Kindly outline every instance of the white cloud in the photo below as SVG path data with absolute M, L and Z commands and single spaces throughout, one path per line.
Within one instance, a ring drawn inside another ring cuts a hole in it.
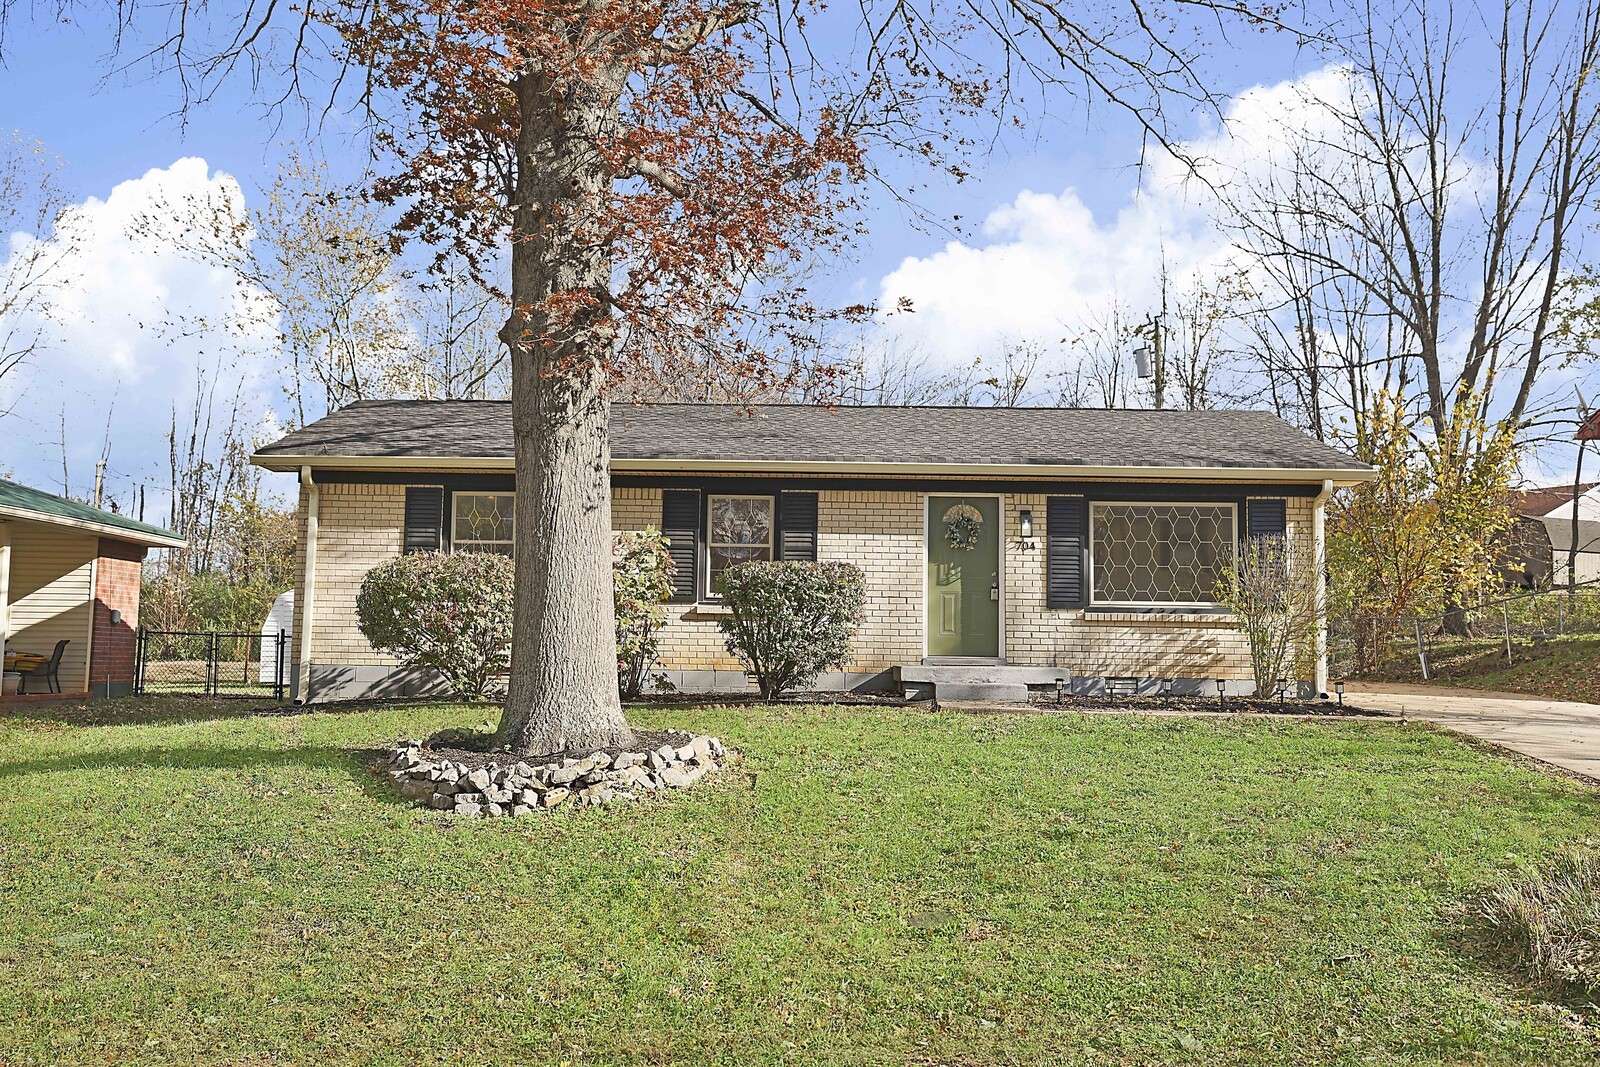
M 176 404 L 182 419 L 200 378 L 217 381 L 216 414 L 224 420 L 238 390 L 246 428 L 264 418 L 273 399 L 267 377 L 274 340 L 268 297 L 240 282 L 228 267 L 188 253 L 203 237 L 192 230 L 164 235 L 171 241 L 139 239 L 140 222 L 152 216 L 171 224 L 174 205 L 198 204 L 242 219 L 245 198 L 233 176 L 211 171 L 204 159 L 185 158 L 115 186 L 106 198 L 88 198 L 60 219 L 51 240 L 66 249 L 46 331 L 49 344 L 19 375 L 0 383 L 0 411 L 14 401 L 14 413 L 0 420 L 3 462 L 24 481 L 51 490 L 61 483 L 61 422 L 65 418 L 67 457 L 74 493 L 82 493 L 99 454 L 109 411 L 111 419 L 110 491 L 124 498 L 136 483 L 158 484 L 165 480 L 166 433 Z
M 1163 155 L 1153 158 L 1139 187 L 1112 217 L 1096 217 L 1071 184 L 1056 192 L 1025 191 L 984 218 L 981 242 L 950 242 L 938 252 L 906 259 L 880 282 L 879 306 L 891 310 L 902 297 L 912 301 L 912 314 L 884 314 L 881 327 L 921 346 L 946 366 L 986 355 L 1004 338 L 1058 339 L 1081 324 L 1106 321 L 1115 302 L 1141 317 L 1157 303 L 1163 262 L 1172 282 L 1178 286 L 1226 268 L 1235 250 L 1216 220 L 1216 203 L 1205 185 L 1193 179 L 1178 161 Z M 1337 136 L 1331 112 L 1318 101 L 1347 99 L 1352 87 L 1347 69 L 1329 66 L 1295 80 L 1249 90 L 1234 98 L 1219 127 L 1189 140 L 1182 148 L 1217 180 L 1226 181 L 1262 173 L 1274 166 L 1292 133 Z

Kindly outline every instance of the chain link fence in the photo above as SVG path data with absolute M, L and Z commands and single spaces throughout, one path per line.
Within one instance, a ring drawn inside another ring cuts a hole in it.
M 1509 664 L 1555 642 L 1600 637 L 1600 582 L 1588 582 L 1570 591 L 1564 587 L 1483 600 L 1447 620 L 1441 615 L 1396 617 L 1374 616 L 1329 620 L 1330 671 L 1333 676 L 1395 681 L 1427 681 L 1460 666 L 1492 657 Z
M 279 630 L 276 634 L 207 632 L 150 631 L 141 629 L 138 633 L 135 692 L 211 696 L 246 696 L 284 698 L 288 676 L 288 632 Z

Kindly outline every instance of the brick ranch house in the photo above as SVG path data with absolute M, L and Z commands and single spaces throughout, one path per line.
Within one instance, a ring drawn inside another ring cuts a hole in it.
M 0 478 L 0 640 L 7 653 L 51 654 L 59 641 L 68 640 L 59 668 L 59 687 L 64 694 L 123 695 L 133 690 L 142 562 L 150 548 L 180 548 L 186 543 L 176 533 Z M 44 681 L 28 681 L 28 693 L 44 692 Z
M 1253 692 L 1247 644 L 1213 593 L 1242 538 L 1280 533 L 1298 553 L 1321 555 L 1324 506 L 1333 488 L 1368 480 L 1372 469 L 1261 412 L 762 405 L 660 404 L 612 409 L 611 524 L 616 531 L 658 526 L 670 539 L 679 585 L 661 640 L 661 669 L 681 691 L 745 690 L 749 679 L 722 644 L 716 574 L 745 559 L 849 560 L 866 572 L 866 611 L 846 670 L 820 679 L 822 688 L 1009 697 L 1068 678 L 1074 691 L 1095 691 L 1109 677 L 1138 679 L 1142 689 L 1214 694 L 1221 678 L 1231 694 Z M 359 632 L 354 605 L 363 574 L 382 559 L 413 550 L 511 551 L 514 479 L 509 404 L 489 401 L 361 401 L 258 450 L 252 461 L 269 470 L 298 473 L 300 530 L 293 657 L 295 698 L 312 701 L 427 692 L 431 684 L 373 650 Z M 1300 679 L 1302 696 L 1326 691 L 1325 656 L 1313 678 Z

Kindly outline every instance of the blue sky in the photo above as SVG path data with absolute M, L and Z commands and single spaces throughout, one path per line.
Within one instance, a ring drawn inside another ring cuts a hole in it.
M 1092 303 L 1109 289 L 1138 302 L 1154 278 L 1153 244 L 1205 245 L 1208 220 L 1195 215 L 1169 187 L 1155 204 L 1141 191 L 1140 132 L 1127 116 L 1102 102 L 1085 112 L 1059 100 L 1052 116 L 978 160 L 974 178 L 964 184 L 936 183 L 920 195 L 934 216 L 964 215 L 974 226 L 963 239 L 918 229 L 893 204 L 879 204 L 870 216 L 870 240 L 833 278 L 841 293 L 874 300 L 904 289 L 919 299 L 919 327 L 940 360 L 960 360 L 994 342 L 997 318 L 1045 330 L 1077 301 Z M 361 166 L 361 142 L 337 124 L 316 131 L 266 115 L 242 80 L 225 86 L 211 103 L 177 120 L 178 86 L 168 77 L 115 73 L 106 55 L 108 35 L 92 25 L 14 26 L 0 77 L 0 131 L 19 130 L 42 141 L 66 162 L 62 178 L 76 200 L 97 199 L 105 217 L 113 220 L 154 187 L 194 188 L 236 178 L 247 202 L 272 178 L 286 142 L 310 143 L 337 168 L 354 173 Z M 172 402 L 191 390 L 196 351 L 156 344 L 134 324 L 143 301 L 217 299 L 215 281 L 191 269 L 111 250 L 103 267 L 106 296 L 91 304 L 67 350 L 39 361 L 18 414 L 0 421 L 0 468 L 44 489 L 61 489 L 60 421 L 65 410 L 72 489 L 81 493 L 98 454 L 109 407 L 112 425 L 111 491 L 126 498 L 141 481 L 154 488 L 165 480 L 165 432 Z M 1312 75 L 1322 62 L 1282 35 L 1243 35 L 1236 46 L 1216 46 L 1209 67 L 1213 86 L 1227 95 Z M 1216 131 L 1214 115 L 1185 117 L 1181 134 L 1202 138 Z M 280 400 L 269 387 L 258 388 L 246 369 L 242 386 L 264 410 Z M 993 281 L 1002 290 L 987 293 L 970 280 Z

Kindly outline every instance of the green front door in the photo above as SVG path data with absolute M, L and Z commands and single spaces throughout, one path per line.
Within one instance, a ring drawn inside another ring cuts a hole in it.
M 1001 506 L 998 498 L 978 496 L 930 496 L 928 505 L 926 606 L 927 656 L 996 659 L 1000 657 Z

